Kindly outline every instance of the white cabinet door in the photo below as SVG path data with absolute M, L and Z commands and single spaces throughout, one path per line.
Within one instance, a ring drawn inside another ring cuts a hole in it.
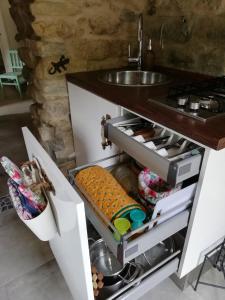
M 71 185 L 36 139 L 27 128 L 22 128 L 28 155 L 30 160 L 37 158 L 49 179 L 52 183 L 55 189 L 55 195 L 51 194 L 50 201 L 58 229 L 58 232 L 54 238 L 49 241 L 51 248 L 61 270 L 71 292 L 75 300 L 94 300 L 93 293 L 88 244 L 85 211 L 83 202 L 75 191 Z
M 70 103 L 71 118 L 73 130 L 75 149 L 77 166 L 79 166 L 111 156 L 118 153 L 117 147 L 113 144 L 111 150 L 108 146 L 104 151 L 101 144 L 102 143 L 101 134 L 101 118 L 107 114 L 109 114 L 112 118 L 120 116 L 120 107 L 79 87 L 69 82 L 68 84 Z
M 180 277 L 183 277 L 199 265 L 203 260 L 205 255 L 222 241 L 225 235 L 225 190 L 224 186 L 225 182 L 225 149 L 218 151 L 210 149 L 206 149 L 205 152 L 200 175 L 192 210 L 182 256 L 178 273 Z

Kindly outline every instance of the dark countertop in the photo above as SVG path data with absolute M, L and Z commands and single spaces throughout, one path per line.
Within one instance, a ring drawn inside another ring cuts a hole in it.
M 209 121 L 205 123 L 201 121 L 183 115 L 177 112 L 171 110 L 156 103 L 150 103 L 147 99 L 154 99 L 156 100 L 162 97 L 166 97 L 169 89 L 173 85 L 182 84 L 197 80 L 201 80 L 208 77 L 197 74 L 163 68 L 157 68 L 157 70 L 170 75 L 173 80 L 169 84 L 161 86 L 143 87 L 127 87 L 115 86 L 103 83 L 98 78 L 102 71 L 81 72 L 67 75 L 67 80 L 72 83 L 116 104 L 117 104 L 142 116 L 167 127 L 204 145 L 216 150 L 220 150 L 225 148 L 225 116 Z

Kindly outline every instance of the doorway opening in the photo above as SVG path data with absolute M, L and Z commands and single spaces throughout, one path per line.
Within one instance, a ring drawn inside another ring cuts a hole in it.
M 23 73 L 23 66 L 21 66 L 17 51 L 22 45 L 15 38 L 17 33 L 17 29 L 15 24 L 11 16 L 9 11 L 10 5 L 8 0 L 1 0 L 0 3 L 0 116 L 8 114 L 20 113 L 29 112 L 29 107 L 32 102 L 26 94 L 26 90 L 27 84 L 24 78 Z

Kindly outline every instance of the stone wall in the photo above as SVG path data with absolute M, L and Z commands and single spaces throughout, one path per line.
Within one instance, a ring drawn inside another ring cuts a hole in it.
M 10 0 L 14 6 L 17 5 L 23 6 L 25 2 L 30 4 L 30 10 L 35 19 L 31 21 L 33 32 L 28 31 L 29 38 L 25 38 L 26 46 L 20 52 L 23 59 L 31 70 L 30 83 L 30 87 L 31 93 L 36 103 L 32 108 L 32 113 L 42 142 L 56 160 L 60 162 L 73 158 L 74 154 L 73 141 L 69 112 L 68 94 L 65 77 L 65 72 L 73 72 L 85 70 L 90 70 L 123 66 L 127 64 L 127 54 L 128 42 L 136 40 L 137 32 L 137 20 L 138 14 L 147 8 L 148 0 L 142 0 L 29 0 Z M 53 75 L 49 75 L 48 71 L 52 62 L 57 62 L 62 54 L 71 59 L 66 71 Z
M 224 42 L 225 32 L 225 0 L 99 0 L 9 0 L 11 4 L 11 12 L 17 24 L 18 32 L 17 38 L 25 41 L 25 46 L 20 52 L 30 74 L 29 80 L 31 93 L 36 102 L 31 109 L 42 143 L 58 162 L 63 162 L 74 158 L 74 148 L 69 111 L 68 94 L 65 77 L 65 72 L 72 72 L 124 66 L 127 62 L 127 43 L 136 41 L 137 33 L 137 17 L 140 12 L 144 13 L 145 34 L 153 39 L 153 47 L 155 52 L 157 64 L 204 73 L 220 75 L 224 73 L 225 59 L 225 46 Z M 69 58 L 70 62 L 66 71 L 52 75 L 48 73 L 52 62 L 57 62 L 62 54 Z M 163 41 L 163 48 L 159 43 L 161 30 Z
M 154 45 L 157 63 L 171 67 L 204 73 L 218 75 L 224 75 L 225 69 L 225 0 L 148 0 L 149 4 L 148 11 L 145 17 L 145 23 L 146 33 L 153 38 Z M 163 50 L 159 46 L 160 33 L 162 24 L 164 24 L 163 35 Z

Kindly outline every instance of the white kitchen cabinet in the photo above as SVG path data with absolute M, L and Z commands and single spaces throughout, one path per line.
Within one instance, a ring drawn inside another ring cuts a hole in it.
M 205 152 L 199 179 L 196 193 L 193 205 L 184 247 L 179 270 L 179 276 L 182 277 L 187 274 L 199 265 L 203 260 L 205 254 L 211 250 L 221 242 L 225 235 L 225 220 L 224 216 L 225 208 L 225 190 L 224 186 L 225 182 L 225 149 L 218 151 L 210 149 L 206 149 Z
M 110 114 L 113 120 L 109 122 L 111 127 L 108 133 L 114 142 L 118 144 L 119 148 L 135 158 L 158 170 L 163 176 L 167 176 L 171 164 L 182 168 L 178 175 L 185 176 L 185 179 L 199 173 L 199 178 L 197 184 L 188 187 L 172 195 L 168 203 L 177 201 L 178 205 L 171 207 L 178 212 L 173 214 L 169 209 L 169 219 L 163 215 L 157 219 L 158 223 L 155 227 L 148 225 L 152 229 L 134 239 L 130 239 L 132 232 L 119 243 L 113 237 L 112 233 L 76 186 L 72 187 L 54 163 L 26 127 L 23 132 L 30 160 L 36 156 L 55 188 L 56 194 L 50 194 L 52 208 L 58 228 L 58 233 L 49 243 L 75 300 L 93 300 L 92 284 L 87 235 L 86 218 L 88 218 L 113 252 L 121 262 L 125 263 L 170 236 L 185 228 L 187 229 L 183 249 L 179 249 L 167 259 L 161 262 L 154 268 L 143 274 L 133 282 L 124 287 L 113 296 L 107 299 L 138 299 L 151 288 L 170 275 L 177 272 L 178 277 L 183 277 L 199 265 L 205 253 L 219 243 L 225 234 L 225 220 L 224 216 L 225 206 L 225 191 L 223 187 L 225 176 L 225 150 L 215 151 L 200 145 L 200 152 L 193 156 L 185 155 L 174 161 L 169 163 L 154 155 L 151 149 L 147 150 L 133 141 L 118 133 L 116 126 L 120 112 L 119 107 L 74 85 L 69 84 L 71 113 L 73 123 L 78 166 L 82 168 L 82 164 L 98 164 L 104 167 L 115 163 L 115 161 L 105 159 L 119 152 L 117 148 L 103 150 L 101 146 L 101 119 L 103 115 Z M 185 167 L 194 161 L 195 166 Z M 75 175 L 72 169 L 70 174 Z M 96 159 L 101 162 L 95 163 Z
M 58 229 L 56 235 L 49 242 L 54 255 L 74 299 L 75 300 L 93 300 L 91 269 L 88 242 L 84 203 L 80 194 L 71 185 L 57 167 L 36 139 L 27 128 L 23 128 L 23 133 L 28 155 L 30 160 L 36 159 L 41 167 L 45 172 L 55 189 L 55 194 L 49 193 L 49 199 Z M 111 297 L 106 299 L 128 299 L 136 300 L 147 292 L 150 287 L 152 288 L 162 280 L 174 273 L 178 268 L 180 251 L 178 250 L 162 261 L 155 267 L 143 274 L 133 282 L 124 287 Z
M 74 190 L 65 177 L 60 171 L 56 165 L 31 133 L 27 128 L 23 128 L 23 133 L 28 155 L 30 160 L 37 159 L 55 188 L 55 195 L 51 192 L 49 199 L 58 229 L 58 232 L 53 239 L 49 241 L 51 248 L 66 281 L 74 298 L 78 300 L 93 300 L 91 269 L 89 259 L 89 252 L 86 225 L 85 212 L 83 202 Z
M 186 238 L 179 269 L 179 276 L 182 277 L 199 265 L 203 259 L 205 253 L 211 249 L 221 241 L 225 234 L 225 220 L 222 213 L 225 211 L 225 192 L 223 188 L 225 177 L 225 168 L 220 167 L 225 165 L 225 149 L 217 151 L 204 146 L 205 150 L 200 175 L 194 200 Z M 105 100 L 85 90 L 81 91 L 88 96 L 90 102 L 98 99 L 100 102 Z M 141 161 L 147 161 L 148 159 L 146 152 L 143 158 L 141 156 L 143 152 L 136 151 L 136 156 L 140 156 Z M 160 170 L 161 165 L 157 164 L 155 157 L 152 157 L 153 163 L 156 170 Z M 134 149 L 126 142 L 125 152 L 127 150 L 133 152 Z M 69 86 L 72 87 L 78 91 L 82 90 L 69 82 Z M 118 146 L 121 147 L 120 142 L 120 135 L 116 141 Z M 75 100 L 71 97 L 70 102 Z M 199 160 L 195 163 L 199 165 Z M 137 149 L 140 150 L 141 147 Z
M 68 87 L 70 102 L 70 106 L 72 126 L 73 130 L 74 141 L 76 156 L 76 164 L 79 166 L 114 155 L 119 152 L 115 144 L 111 148 L 107 147 L 104 151 L 102 145 L 102 129 L 101 124 L 102 118 L 108 115 L 113 118 L 120 116 L 121 112 L 119 106 L 111 103 L 110 102 L 92 94 L 89 92 L 70 83 L 68 83 Z

